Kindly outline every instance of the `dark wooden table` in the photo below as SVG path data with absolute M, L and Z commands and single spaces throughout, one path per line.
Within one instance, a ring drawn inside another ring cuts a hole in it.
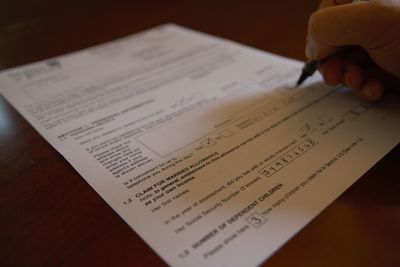
M 4 99 L 0 96 L 0 266 L 165 266 L 165 264 L 77 173 Z M 288 57 L 304 60 L 304 42 L 308 17 L 317 7 L 317 1 L 305 0 L 256 1 L 214 0 L 127 1 L 121 0 L 3 0 L 0 4 L 0 69 L 40 60 L 122 37 L 167 22 L 173 22 Z M 268 260 L 262 266 L 278 266 L 400 266 L 400 149 L 398 145 L 357 182 Z

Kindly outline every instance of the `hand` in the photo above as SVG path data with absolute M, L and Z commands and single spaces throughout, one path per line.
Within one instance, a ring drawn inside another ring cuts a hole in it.
M 351 3 L 351 1 L 339 0 L 323 0 L 318 11 L 310 16 L 306 49 L 306 54 L 309 59 L 321 61 L 319 69 L 323 76 L 326 83 L 330 85 L 344 84 L 351 88 L 360 98 L 371 101 L 377 100 L 382 97 L 384 90 L 393 87 L 400 89 L 400 0 L 374 0 L 366 2 Z

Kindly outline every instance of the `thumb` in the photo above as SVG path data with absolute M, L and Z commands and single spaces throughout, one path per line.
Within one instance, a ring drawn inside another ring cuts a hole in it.
M 368 48 L 377 47 L 377 42 L 382 42 L 385 40 L 379 40 L 382 34 L 386 29 L 382 25 L 385 15 L 373 1 L 333 6 L 321 9 L 311 15 L 309 20 L 308 33 L 306 48 L 306 54 L 309 59 L 316 60 L 320 60 L 332 54 L 342 46 L 355 45 L 362 46 L 368 53 Z

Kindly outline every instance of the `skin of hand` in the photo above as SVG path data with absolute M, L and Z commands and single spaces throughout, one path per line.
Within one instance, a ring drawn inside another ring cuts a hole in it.
M 384 91 L 393 88 L 400 89 L 400 0 L 376 0 L 354 3 L 344 0 L 323 0 L 318 11 L 310 15 L 306 48 L 306 54 L 309 59 L 320 61 L 319 70 L 323 76 L 326 83 L 330 85 L 344 84 L 352 89 L 357 96 L 364 100 L 373 101 L 380 99 Z

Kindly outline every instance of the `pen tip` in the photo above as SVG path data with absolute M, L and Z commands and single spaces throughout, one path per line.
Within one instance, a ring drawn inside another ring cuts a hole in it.
M 308 76 L 305 72 L 302 72 L 302 73 L 297 82 L 295 88 L 299 87 L 304 81 Z

